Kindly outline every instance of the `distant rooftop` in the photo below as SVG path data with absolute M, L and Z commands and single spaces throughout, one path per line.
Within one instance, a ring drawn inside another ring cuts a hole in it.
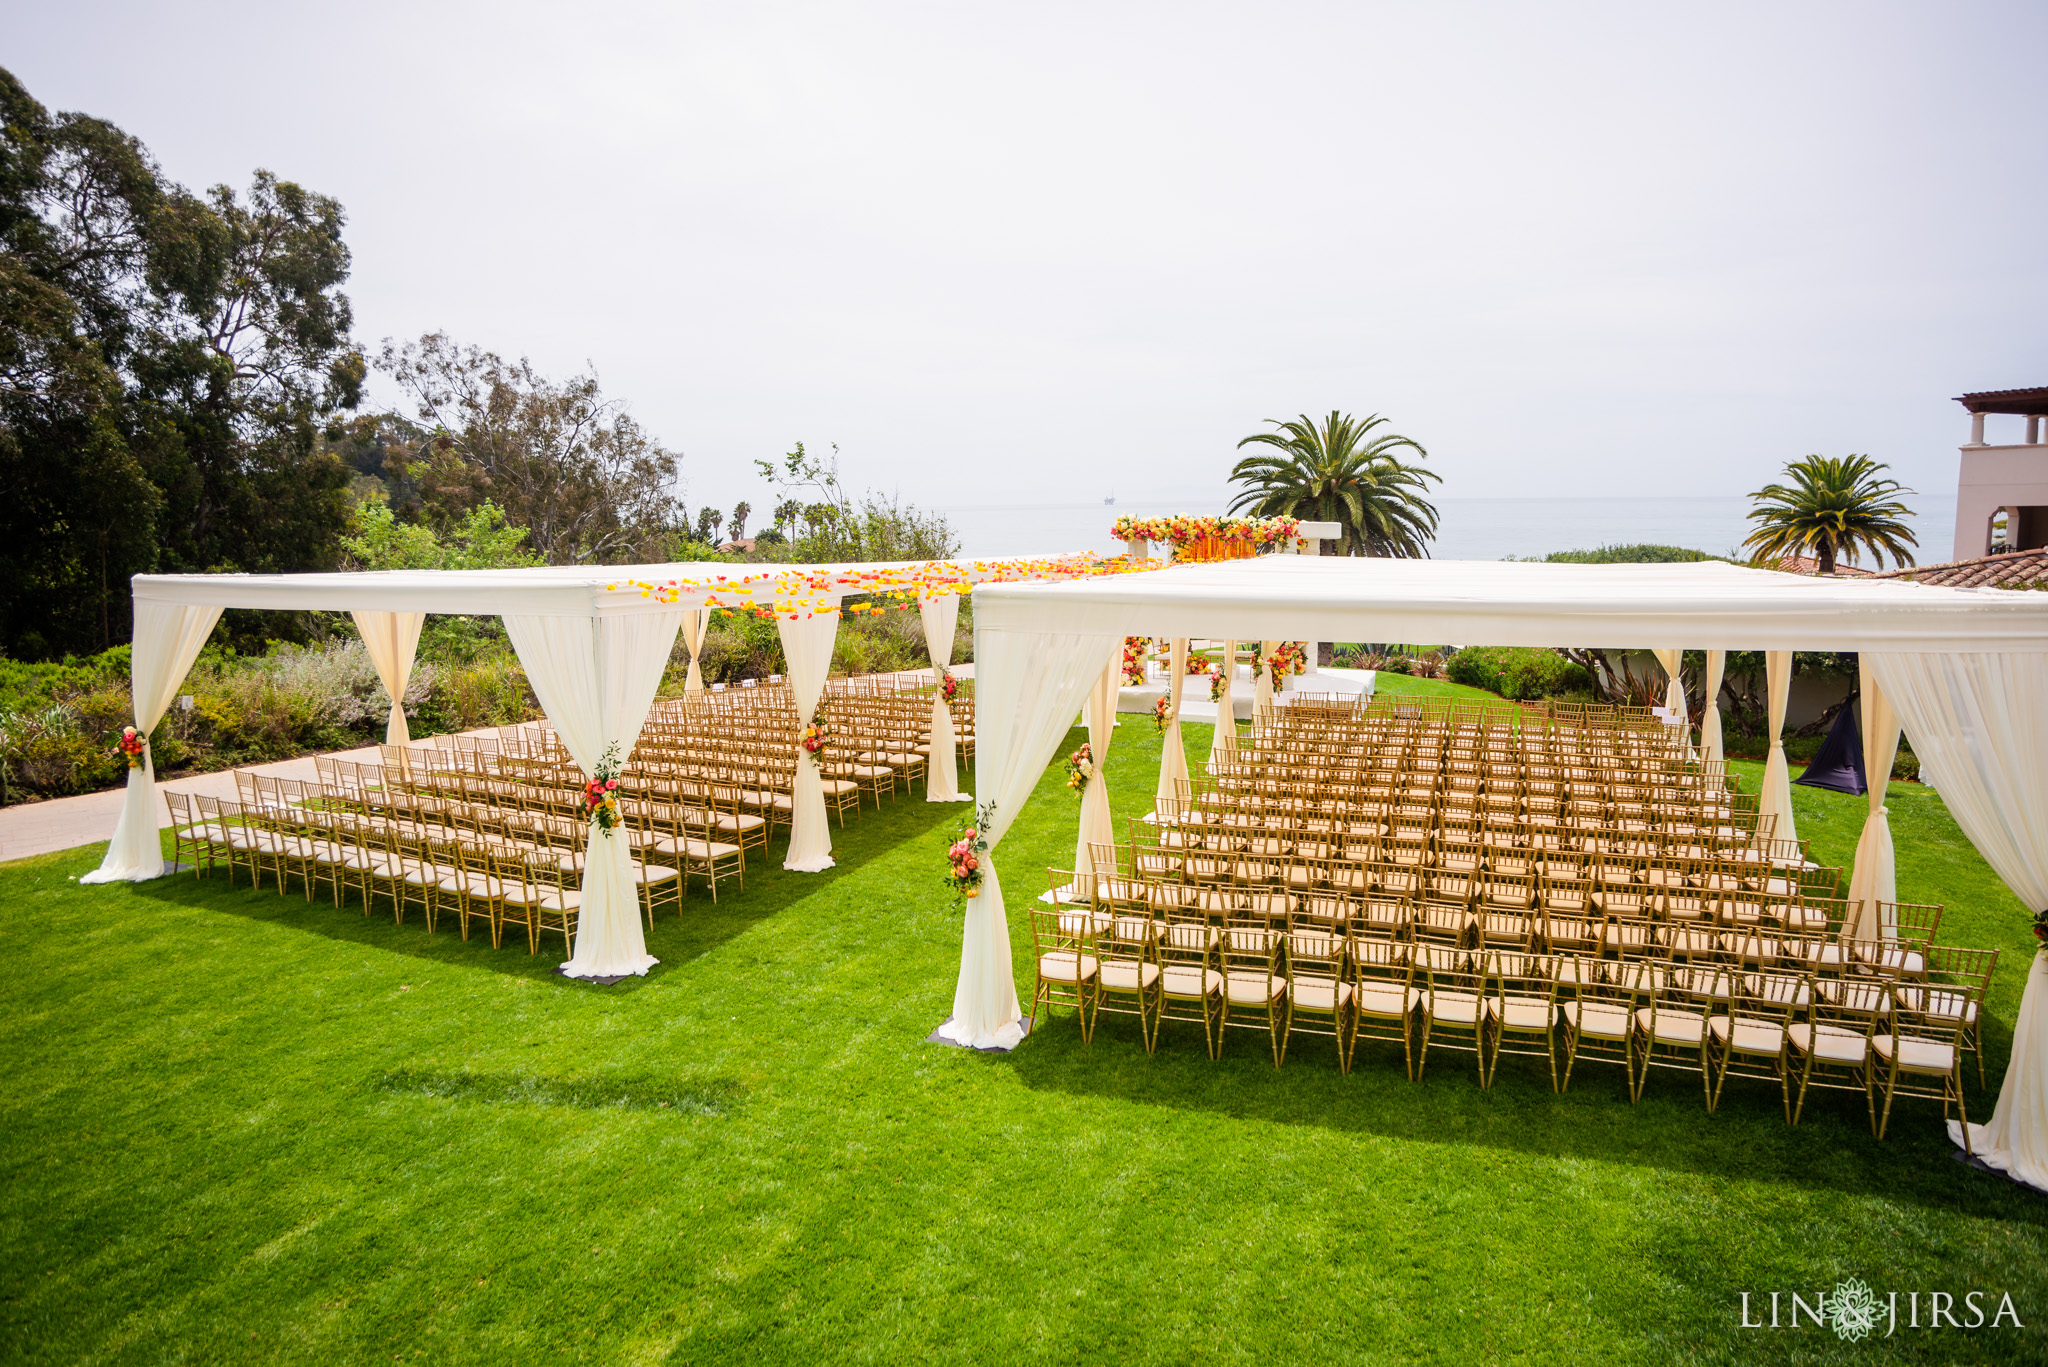
M 1972 413 L 2031 415 L 2048 414 L 2048 387 L 2029 388 L 1969 393 L 1959 396 L 1955 399 Z
M 1982 587 L 2018 589 L 2048 584 L 2048 547 L 2010 552 L 1930 566 L 1912 566 L 1876 574 L 1872 578 L 1905 580 L 1933 586 L 1950 587 Z

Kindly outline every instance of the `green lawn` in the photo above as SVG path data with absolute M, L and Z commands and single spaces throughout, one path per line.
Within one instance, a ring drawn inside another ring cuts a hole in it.
M 1558 1098 L 1533 1062 L 1508 1060 L 1489 1094 L 1454 1055 L 1409 1084 L 1395 1055 L 1365 1045 L 1348 1079 L 1317 1043 L 1300 1043 L 1279 1072 L 1249 1034 L 1212 1064 L 1196 1030 L 1171 1028 L 1149 1059 L 1132 1024 L 1109 1020 L 1086 1048 L 1071 1018 L 1051 1019 L 1009 1057 L 924 1044 L 950 1007 L 960 916 L 939 886 L 942 848 L 967 808 L 900 800 L 836 835 L 841 868 L 820 877 L 751 870 L 746 893 L 659 922 L 654 975 L 606 990 L 552 977 L 553 960 L 189 876 L 132 887 L 78 888 L 98 848 L 0 866 L 0 908 L 18 957 L 4 989 L 8 1083 L 0 1092 L 0 1358 L 10 1362 L 1445 1362 L 2038 1362 L 2048 1357 L 2048 1201 L 1953 1162 L 1930 1103 L 1902 1103 L 1886 1143 L 1869 1137 L 1860 1099 L 1824 1096 L 1793 1131 L 1764 1087 L 1732 1083 L 1721 1112 L 1706 1116 L 1695 1084 L 1667 1074 L 1632 1108 L 1619 1072 L 1587 1064 Z M 1991 1040 L 2001 1064 L 2028 945 L 2024 912 L 1984 869 L 1930 793 L 1894 786 L 1902 892 L 1948 902 L 1948 939 L 2006 948 Z M 2026 1331 L 1941 1330 L 1849 1347 L 1827 1330 L 1741 1331 L 1738 1294 L 1827 1290 L 1846 1275 L 1885 1290 L 2010 1290 Z M 1045 865 L 1070 859 L 1076 803 L 1053 772 L 1002 848 L 1021 991 L 1030 979 L 1024 904 Z M 1105 768 L 1121 816 L 1147 809 L 1159 752 L 1152 726 L 1126 717 Z M 1862 801 L 1796 789 L 1803 830 L 1833 862 L 1853 847 Z M 1207 755 L 1208 728 L 1186 726 L 1190 755 Z

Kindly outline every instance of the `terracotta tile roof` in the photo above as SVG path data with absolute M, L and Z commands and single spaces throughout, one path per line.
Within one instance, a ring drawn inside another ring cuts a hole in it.
M 1901 579 L 1934 586 L 2021 589 L 2039 586 L 2048 588 L 2048 547 L 2010 552 L 1938 565 L 1906 567 L 1873 576 L 1882 579 Z
M 1819 575 L 1819 563 L 1816 557 L 1794 555 L 1781 558 L 1774 567 L 1766 564 L 1764 568 L 1774 568 L 1782 572 L 1812 576 Z M 1835 576 L 1845 578 L 1870 577 L 1872 572 L 1838 560 L 1835 567 Z

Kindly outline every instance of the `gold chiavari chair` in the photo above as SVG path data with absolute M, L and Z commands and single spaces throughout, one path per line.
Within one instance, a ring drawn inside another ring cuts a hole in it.
M 1560 1089 L 1554 1034 L 1557 1015 L 1558 965 L 1553 957 L 1520 949 L 1487 950 L 1480 975 L 1483 986 L 1480 1077 L 1482 1088 L 1491 1088 L 1502 1054 L 1546 1059 L 1553 1093 Z
M 1982 1005 L 1995 971 L 1999 951 L 1931 945 L 1927 947 L 1927 977 L 1920 981 L 1899 981 L 1894 988 L 1895 1009 L 1903 1018 L 1930 1017 L 1959 1025 L 1958 1047 L 1976 1057 L 1980 1089 L 1985 1086 L 1982 1034 Z
M 1726 972 L 1719 968 L 1649 961 L 1641 963 L 1644 987 L 1635 1015 L 1637 1044 L 1631 1100 L 1639 1100 L 1652 1067 L 1695 1072 L 1701 1077 L 1703 1101 L 1712 1103 L 1707 1066 L 1708 1017 L 1711 1009 L 1700 997 L 1701 976 Z
M 1413 950 L 1420 1019 L 1415 1076 L 1419 1079 L 1426 1067 L 1431 1046 L 1472 1053 L 1484 1081 L 1483 979 L 1470 951 L 1460 946 L 1418 941 Z
M 1099 923 L 1086 910 L 1055 907 L 1032 907 L 1031 920 L 1037 973 L 1030 1012 L 1033 1030 L 1041 1013 L 1055 1005 L 1070 1005 L 1075 1008 L 1084 1045 L 1092 1038 L 1094 997 L 1099 983 L 1099 960 L 1094 950 Z
M 1900 1096 L 1941 1100 L 1945 1122 L 1951 1102 L 1957 1108 L 1966 1156 L 1974 1153 L 1962 1083 L 1963 1023 L 1960 1013 L 1899 1010 L 1898 987 L 1894 987 L 1891 996 L 1893 1010 L 1870 1041 L 1873 1088 L 1884 1096 L 1877 1127 L 1877 1138 L 1883 1139 L 1895 1098 Z M 1907 984 L 1925 994 L 1926 988 L 1918 984 Z
M 1708 1062 L 1714 1076 L 1708 1109 L 1716 1110 L 1729 1076 L 1776 1082 L 1781 1093 L 1781 1105 L 1788 1124 L 1792 1116 L 1791 1027 L 1794 1015 L 1810 1006 L 1812 995 L 1808 980 L 1798 973 L 1744 972 L 1732 974 L 1734 990 L 1727 1013 L 1709 1016 Z

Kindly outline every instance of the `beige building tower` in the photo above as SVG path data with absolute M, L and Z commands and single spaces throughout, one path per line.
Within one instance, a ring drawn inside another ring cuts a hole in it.
M 1971 414 L 1970 440 L 1961 450 L 1953 560 L 1962 561 L 1988 555 L 1995 544 L 2006 551 L 2048 547 L 2048 429 L 2048 387 L 1964 394 L 1957 399 Z M 2023 441 L 2011 444 L 1986 442 L 1986 417 L 2002 414 L 2003 436 L 2021 435 L 2010 429 L 2023 427 Z M 1994 528 L 2003 519 L 2002 537 Z

